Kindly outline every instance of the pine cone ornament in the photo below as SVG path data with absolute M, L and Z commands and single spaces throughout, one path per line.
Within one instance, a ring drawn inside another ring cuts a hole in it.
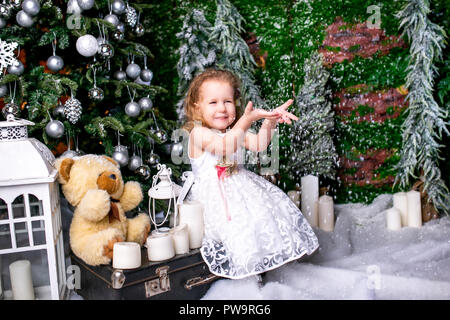
M 74 98 L 69 98 L 64 105 L 64 114 L 70 123 L 74 124 L 80 119 L 82 112 L 82 108 L 81 103 L 78 99 Z
M 126 14 L 125 21 L 129 26 L 133 27 L 136 25 L 137 21 L 137 13 L 135 9 L 127 4 Z

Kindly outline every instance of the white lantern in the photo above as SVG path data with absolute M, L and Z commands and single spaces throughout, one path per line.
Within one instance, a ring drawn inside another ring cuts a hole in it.
M 34 138 L 28 138 L 27 126 L 34 124 L 29 121 L 16 119 L 9 114 L 6 121 L 0 122 L 0 264 L 0 274 L 3 285 L 4 299 L 20 299 L 13 296 L 14 287 L 22 290 L 34 290 L 34 295 L 27 295 L 36 299 L 49 300 L 65 299 L 67 292 L 63 240 L 61 223 L 59 187 L 57 180 L 57 171 L 53 166 L 54 156 L 46 146 Z M 23 273 L 32 278 L 32 287 L 29 278 L 27 283 L 20 283 L 24 278 L 9 274 L 10 270 Z M 31 265 L 31 270 L 25 268 L 17 269 L 22 265 L 27 267 L 29 261 Z

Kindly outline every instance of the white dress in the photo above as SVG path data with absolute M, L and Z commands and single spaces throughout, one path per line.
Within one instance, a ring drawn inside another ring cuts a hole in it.
M 234 279 L 239 279 L 264 272 L 278 267 L 288 262 L 298 259 L 306 253 L 310 256 L 319 246 L 318 240 L 313 230 L 299 209 L 282 190 L 262 177 L 244 168 L 243 163 L 245 152 L 244 146 L 230 157 L 238 162 L 238 172 L 219 180 L 215 166 L 220 158 L 206 151 L 198 158 L 190 158 L 188 145 L 188 154 L 195 179 L 186 199 L 200 201 L 204 207 L 204 220 L 205 226 L 203 242 L 200 250 L 203 258 L 212 273 L 219 276 Z M 218 131 L 212 130 L 221 136 L 225 134 Z

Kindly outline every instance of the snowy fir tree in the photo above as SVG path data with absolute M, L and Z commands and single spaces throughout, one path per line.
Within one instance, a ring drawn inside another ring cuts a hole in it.
M 252 101 L 255 107 L 267 109 L 266 104 L 260 95 L 260 91 L 257 85 L 253 74 L 255 70 L 256 63 L 249 50 L 248 46 L 240 34 L 244 32 L 243 24 L 245 20 L 234 6 L 227 0 L 217 0 L 217 10 L 214 25 L 211 32 L 210 41 L 216 44 L 218 48 L 218 55 L 216 63 L 217 67 L 230 70 L 236 74 L 241 79 L 241 88 L 244 102 Z
M 150 28 L 142 23 L 151 5 L 140 3 L 127 3 L 121 0 L 83 1 L 83 9 L 77 4 L 81 1 L 46 1 L 26 0 L 35 11 L 29 15 L 20 8 L 20 1 L 11 2 L 8 15 L 1 18 L 0 38 L 4 41 L 19 44 L 16 53 L 18 65 L 10 65 L 0 80 L 3 114 L 12 113 L 17 117 L 32 120 L 36 125 L 30 128 L 30 135 L 42 140 L 56 156 L 82 153 L 107 154 L 120 162 L 125 180 L 139 180 L 145 189 L 149 187 L 152 167 L 155 163 L 146 162 L 152 143 L 163 148 L 171 129 L 175 127 L 175 121 L 165 119 L 164 115 L 153 102 L 156 96 L 167 92 L 164 88 L 151 85 L 153 73 L 147 66 L 147 59 L 155 59 L 146 45 L 144 35 Z M 116 149 L 119 137 L 121 146 L 126 146 L 128 150 Z M 179 175 L 178 170 L 173 166 L 174 175 Z
M 294 181 L 299 182 L 300 177 L 305 176 L 309 174 L 325 178 L 335 179 L 337 155 L 332 138 L 331 133 L 334 128 L 334 113 L 331 108 L 331 103 L 329 100 L 330 91 L 327 87 L 327 82 L 329 77 L 329 73 L 323 66 L 323 58 L 321 54 L 316 52 L 304 63 L 304 83 L 297 96 L 292 112 L 298 116 L 300 120 L 293 122 L 289 132 L 289 140 L 291 141 L 288 152 L 286 169 L 290 178 Z
M 181 57 L 177 64 L 177 71 L 179 79 L 177 93 L 182 97 L 177 104 L 177 112 L 179 120 L 183 121 L 184 115 L 183 104 L 186 92 L 190 82 L 195 76 L 203 71 L 208 67 L 215 63 L 216 55 L 214 43 L 209 41 L 210 31 L 211 25 L 204 15 L 203 11 L 199 9 L 191 9 L 186 15 L 184 19 L 182 29 L 176 36 L 180 41 L 180 46 L 176 53 Z
M 409 0 L 402 10 L 398 12 L 397 16 L 400 20 L 400 27 L 404 29 L 402 35 L 406 34 L 410 42 L 410 60 L 407 70 L 406 86 L 409 92 L 406 99 L 409 103 L 406 120 L 403 124 L 403 143 L 400 160 L 397 166 L 398 172 L 395 182 L 400 184 L 401 188 L 408 188 L 413 183 L 412 179 L 421 179 L 424 184 L 424 190 L 439 213 L 450 213 L 450 193 L 441 176 L 441 172 L 438 166 L 440 145 L 436 139 L 442 139 L 442 133 L 450 134 L 447 128 L 448 108 L 442 108 L 435 100 L 433 96 L 434 79 L 438 72 L 433 62 L 442 58 L 442 51 L 445 45 L 445 39 L 446 35 L 444 29 L 430 21 L 427 15 L 430 11 L 428 0 Z

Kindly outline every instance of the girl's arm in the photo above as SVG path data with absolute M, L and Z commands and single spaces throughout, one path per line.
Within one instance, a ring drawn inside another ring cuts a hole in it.
M 206 127 L 200 126 L 195 126 L 192 130 L 190 136 L 191 140 L 197 148 L 203 151 L 207 151 L 213 154 L 221 157 L 232 154 L 243 144 L 246 132 L 251 126 L 252 122 L 265 118 L 277 119 L 281 116 L 277 112 L 273 111 L 271 112 L 260 109 L 253 109 L 251 101 L 249 102 L 242 117 L 237 121 L 233 128 L 228 131 L 223 137 L 218 135 Z

